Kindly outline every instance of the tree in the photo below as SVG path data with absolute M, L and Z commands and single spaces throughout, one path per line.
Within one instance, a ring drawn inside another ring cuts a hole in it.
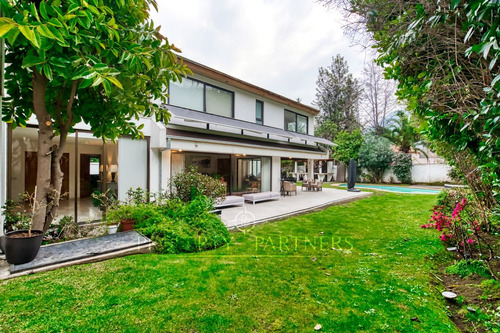
M 398 98 L 407 101 L 409 111 L 427 121 L 426 135 L 431 141 L 444 143 L 450 150 L 448 155 L 454 164 L 459 166 L 478 202 L 484 203 L 484 209 L 490 209 L 500 203 L 500 155 L 497 150 L 500 145 L 500 110 L 498 97 L 500 93 L 500 74 L 498 70 L 500 51 L 498 44 L 498 23 L 500 19 L 500 6 L 498 1 L 480 0 L 457 0 L 444 4 L 437 1 L 412 1 L 390 0 L 386 1 L 340 0 L 323 0 L 325 4 L 339 6 L 349 14 L 351 22 L 350 31 L 369 32 L 379 54 L 378 63 L 384 65 L 386 76 L 398 81 Z
M 382 181 L 384 173 L 390 166 L 394 157 L 394 152 L 392 151 L 390 141 L 385 138 L 371 134 L 366 136 L 363 144 L 360 149 L 359 154 L 360 167 L 367 169 L 373 181 L 377 183 Z
M 363 115 L 368 123 L 366 125 L 372 129 L 375 134 L 380 135 L 384 134 L 384 129 L 386 125 L 386 118 L 389 113 L 393 111 L 396 104 L 395 90 L 396 86 L 394 81 L 385 79 L 382 68 L 376 65 L 375 61 L 370 61 L 363 70 L 363 78 L 361 82 L 362 89 L 361 98 L 361 107 Z
M 336 137 L 336 146 L 333 147 L 332 152 L 332 158 L 333 158 L 346 164 L 348 164 L 351 158 L 357 160 L 359 155 L 359 151 L 364 141 L 361 131 L 358 128 L 351 133 L 345 130 L 339 133 Z
M 394 173 L 400 182 L 408 184 L 412 183 L 412 164 L 413 166 L 411 155 L 407 153 L 402 152 L 398 152 L 394 158 L 394 164 L 393 169 Z
M 34 114 L 38 122 L 38 152 L 37 199 L 45 202 L 45 206 L 34 219 L 34 229 L 47 230 L 57 211 L 63 176 L 59 163 L 62 156 L 68 134 L 73 131 L 74 125 L 80 122 L 89 124 L 95 136 L 105 139 L 115 139 L 119 136 L 127 134 L 137 139 L 142 136 L 141 129 L 132 121 L 140 116 L 162 118 L 168 120 L 169 114 L 153 101 L 166 102 L 166 90 L 170 80 L 178 80 L 189 71 L 173 52 L 181 52 L 163 36 L 149 18 L 150 5 L 156 7 L 156 0 L 132 0 L 124 1 L 102 0 L 38 0 L 32 1 L 10 0 L 0 0 L 0 5 L 5 17 L 1 18 L 0 34 L 7 42 L 6 90 L 9 97 L 3 103 L 3 120 L 12 123 L 13 127 L 26 125 L 26 121 Z M 54 144 L 55 136 L 59 136 L 59 145 Z
M 315 136 L 322 137 L 331 141 L 333 141 L 336 136 L 337 136 L 339 126 L 331 120 L 327 119 L 318 124 L 315 130 Z
M 358 108 L 360 92 L 360 87 L 358 81 L 349 72 L 349 68 L 346 62 L 342 56 L 338 55 L 332 59 L 331 65 L 326 68 L 319 68 L 319 75 L 317 80 L 316 97 L 314 104 L 319 108 L 321 113 L 317 121 L 317 133 L 323 137 L 332 139 L 336 134 L 329 131 L 334 129 L 331 125 L 332 123 L 336 125 L 338 131 L 346 130 L 351 133 L 354 129 L 359 128 L 359 112 Z
M 400 152 L 408 154 L 412 150 L 421 152 L 427 157 L 426 152 L 421 147 L 423 144 L 420 132 L 412 121 L 409 114 L 402 111 L 398 111 L 395 116 L 389 122 L 386 130 L 383 135 L 397 147 Z

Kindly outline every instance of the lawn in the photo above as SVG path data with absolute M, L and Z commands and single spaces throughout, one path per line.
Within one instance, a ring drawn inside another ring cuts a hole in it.
M 431 195 L 399 195 L 386 193 L 374 195 L 370 198 L 277 222 L 260 225 L 244 232 L 233 232 L 230 245 L 214 251 L 185 255 L 138 255 L 92 264 L 72 267 L 15 279 L 0 284 L 0 331 L 129 331 L 209 332 L 286 331 L 314 331 L 315 324 L 322 324 L 322 332 L 457 332 L 446 315 L 445 304 L 440 295 L 442 288 L 432 276 L 434 269 L 429 257 L 442 251 L 442 245 L 432 230 L 419 229 L 426 220 L 436 197 Z

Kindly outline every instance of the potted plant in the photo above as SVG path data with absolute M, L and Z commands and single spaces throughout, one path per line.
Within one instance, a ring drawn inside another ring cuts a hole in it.
M 108 234 L 115 234 L 117 232 L 119 225 L 119 223 L 108 223 L 107 228 Z
M 103 217 L 103 221 L 106 217 L 106 211 L 111 207 L 116 204 L 117 204 L 117 197 L 115 192 L 109 189 L 107 191 L 103 193 L 99 191 L 94 191 L 91 195 L 91 199 L 93 206 L 98 208 L 102 213 Z
M 108 225 L 116 224 L 120 223 L 121 227 L 121 231 L 126 231 L 134 229 L 134 225 L 136 220 L 133 218 L 134 206 L 126 204 L 127 205 L 118 205 L 113 207 L 108 210 L 106 217 Z
M 36 200 L 36 187 L 33 195 L 25 194 L 25 199 L 29 202 L 30 208 L 30 215 L 27 229 L 15 230 L 7 232 L 3 241 L 3 251 L 6 255 L 6 259 L 9 264 L 15 264 L 17 265 L 27 263 L 35 259 L 38 253 L 42 243 L 44 232 L 41 230 L 32 230 L 31 226 L 32 226 L 33 219 L 37 212 L 37 208 L 40 209 L 41 203 Z M 20 221 L 26 220 L 26 216 L 21 213 L 19 217 Z M 4 217 L 6 216 L 4 211 Z

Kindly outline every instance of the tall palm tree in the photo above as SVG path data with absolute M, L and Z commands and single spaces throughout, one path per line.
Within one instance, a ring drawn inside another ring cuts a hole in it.
M 422 140 L 420 132 L 412 123 L 409 114 L 403 111 L 397 111 L 396 114 L 388 123 L 385 134 L 383 136 L 390 140 L 394 145 L 398 147 L 399 151 L 405 153 L 410 153 L 410 150 L 421 152 L 428 159 L 427 153 L 421 147 L 425 145 Z

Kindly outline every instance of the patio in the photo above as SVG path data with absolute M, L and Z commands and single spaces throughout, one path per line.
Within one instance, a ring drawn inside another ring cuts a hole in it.
M 273 220 L 281 219 L 290 216 L 321 208 L 321 207 L 349 202 L 370 196 L 371 192 L 348 192 L 345 190 L 341 190 L 326 188 L 319 192 L 307 191 L 302 191 L 299 186 L 296 195 L 281 197 L 279 201 L 273 200 L 257 203 L 254 205 L 250 203 L 245 203 L 244 207 L 230 207 L 222 209 L 221 217 L 225 225 L 230 229 L 246 226 Z

